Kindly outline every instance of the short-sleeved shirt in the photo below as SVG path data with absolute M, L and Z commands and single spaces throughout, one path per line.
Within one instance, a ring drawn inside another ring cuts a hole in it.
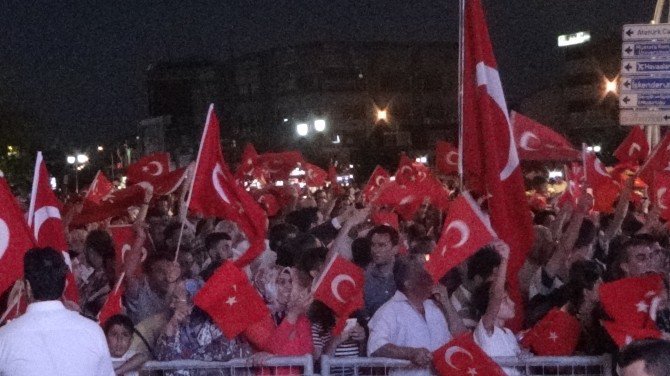
M 95 322 L 65 308 L 61 302 L 56 300 L 30 303 L 25 314 L 12 321 L 0 329 L 0 375 L 23 376 L 59 375 L 68 376 L 115 376 L 106 339 L 100 326 Z
M 370 331 L 368 343 L 368 355 L 372 354 L 380 348 L 389 343 L 398 346 L 418 348 L 424 348 L 432 352 L 444 345 L 452 338 L 444 314 L 432 300 L 423 301 L 424 312 L 423 316 L 411 306 L 406 295 L 397 290 L 393 297 L 377 311 L 368 324 Z M 410 375 L 415 376 L 430 375 L 430 370 L 419 368 L 410 368 L 391 372 L 395 375 Z
M 521 351 L 515 335 L 510 329 L 495 327 L 493 333 L 489 335 L 483 325 L 482 321 L 480 320 L 475 329 L 473 335 L 475 341 L 488 356 L 493 357 L 507 357 L 518 356 Z M 503 369 L 507 375 L 519 375 L 519 372 L 512 368 L 504 367 Z

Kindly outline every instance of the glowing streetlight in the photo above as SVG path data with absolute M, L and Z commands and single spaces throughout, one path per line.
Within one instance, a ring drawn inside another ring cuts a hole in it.
M 617 79 L 610 80 L 607 78 L 605 78 L 605 95 L 610 94 L 608 93 L 617 94 Z
M 76 157 L 74 156 L 67 156 L 67 158 L 66 159 L 68 164 L 74 164 L 76 161 Z
M 98 151 L 101 152 L 105 149 L 104 148 L 102 145 L 99 145 L 97 148 Z
M 323 119 L 318 119 L 314 121 L 314 127 L 315 131 L 320 132 L 321 132 L 325 131 L 326 127 L 326 121 Z
M 307 136 L 309 132 L 309 128 L 308 124 L 304 123 L 299 123 L 301 124 L 297 124 L 296 129 L 297 134 L 302 137 Z
M 89 159 L 87 155 L 83 154 L 78 154 L 76 157 L 77 162 L 81 164 L 87 163 Z
M 385 121 L 385 123 L 388 119 L 387 109 L 386 111 L 386 109 L 378 109 L 377 112 L 377 121 Z

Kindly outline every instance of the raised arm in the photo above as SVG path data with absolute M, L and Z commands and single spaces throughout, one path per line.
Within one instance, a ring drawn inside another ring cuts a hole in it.
M 495 279 L 492 284 L 489 294 L 489 300 L 485 314 L 482 317 L 482 324 L 484 328 L 489 335 L 492 335 L 495 327 L 496 321 L 500 308 L 505 297 L 505 288 L 507 269 L 510 249 L 506 243 L 500 240 L 496 240 L 493 245 L 501 257 L 501 262 L 496 275 Z

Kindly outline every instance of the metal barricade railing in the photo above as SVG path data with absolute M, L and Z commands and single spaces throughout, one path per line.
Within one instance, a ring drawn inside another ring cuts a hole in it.
M 310 354 L 305 356 L 289 357 L 271 357 L 263 361 L 262 366 L 257 367 L 253 366 L 250 358 L 241 358 L 223 362 L 188 360 L 158 361 L 150 361 L 145 363 L 140 371 L 140 375 L 186 375 L 190 376 L 211 375 L 299 375 L 311 376 L 314 375 L 313 362 L 313 358 Z
M 610 355 L 597 356 L 551 357 L 515 357 L 493 358 L 497 363 L 506 369 L 508 374 L 516 374 L 528 376 L 546 376 L 550 375 L 561 376 L 612 376 L 612 364 Z M 384 358 L 350 357 L 337 357 L 321 356 L 321 376 L 369 376 L 388 375 L 394 373 L 393 371 L 411 371 L 413 367 L 409 361 L 404 360 Z

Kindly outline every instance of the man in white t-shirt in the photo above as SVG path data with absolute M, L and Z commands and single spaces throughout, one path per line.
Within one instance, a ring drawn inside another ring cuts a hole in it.
M 102 330 L 95 322 L 65 308 L 59 299 L 65 287 L 65 280 L 68 269 L 60 252 L 50 248 L 28 250 L 24 257 L 24 274 L 29 302 L 26 313 L 0 329 L 0 376 L 30 376 L 47 375 L 70 376 L 114 376 L 114 372 L 107 343 Z
M 369 356 L 403 359 L 413 362 L 413 367 L 393 372 L 394 375 L 430 375 L 429 369 L 432 359 L 431 353 L 447 343 L 452 337 L 466 331 L 465 327 L 456 312 L 445 297 L 444 301 L 449 307 L 441 307 L 434 301 L 430 299 L 433 291 L 434 284 L 430 276 L 419 262 L 405 257 L 400 257 L 395 262 L 393 273 L 397 288 L 395 295 L 376 312 L 369 323 L 370 335 L 368 343 L 368 352 Z

